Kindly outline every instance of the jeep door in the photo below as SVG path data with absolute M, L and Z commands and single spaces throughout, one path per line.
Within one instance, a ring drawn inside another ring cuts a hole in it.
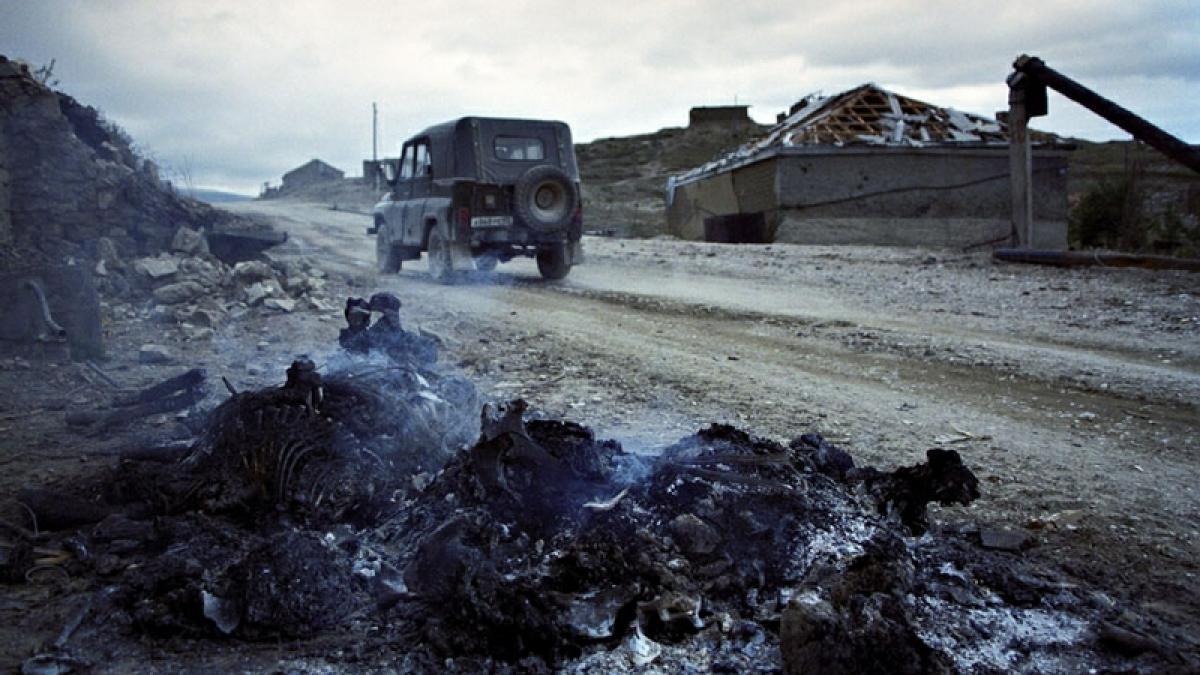
M 411 196 L 407 203 L 405 213 L 405 242 L 411 241 L 420 246 L 425 235 L 424 225 L 430 215 L 427 208 L 432 188 L 432 164 L 430 142 L 428 136 L 413 140 L 414 167 L 411 182 Z
M 405 233 L 405 207 L 411 201 L 413 161 L 413 148 L 407 142 L 403 147 L 398 170 L 392 191 L 392 198 L 391 202 L 384 211 L 384 217 L 388 227 L 388 237 L 391 242 L 406 245 L 411 245 Z

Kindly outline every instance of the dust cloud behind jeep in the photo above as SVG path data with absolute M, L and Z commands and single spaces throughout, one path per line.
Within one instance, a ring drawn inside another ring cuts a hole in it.
M 582 226 L 580 180 L 570 129 L 565 123 L 553 121 L 466 117 L 428 128 L 405 141 L 400 159 L 385 164 L 390 190 L 374 208 L 374 226 L 367 231 L 376 235 L 376 259 L 381 272 L 398 272 L 403 261 L 419 259 L 421 252 L 427 252 L 430 276 L 442 282 L 451 282 L 459 272 L 475 269 L 487 271 L 518 256 L 536 257 L 539 272 L 547 279 L 562 279 L 582 258 L 581 240 Z

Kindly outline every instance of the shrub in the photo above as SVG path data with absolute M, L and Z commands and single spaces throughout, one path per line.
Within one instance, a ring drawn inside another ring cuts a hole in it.
M 1072 210 L 1069 223 L 1069 235 L 1072 245 L 1079 248 L 1105 248 L 1123 250 L 1139 250 L 1145 245 L 1147 227 L 1143 214 L 1144 196 L 1133 175 L 1126 175 L 1115 179 L 1103 179 L 1089 187 Z

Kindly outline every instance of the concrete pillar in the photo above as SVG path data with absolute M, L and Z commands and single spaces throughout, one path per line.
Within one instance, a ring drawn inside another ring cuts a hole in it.
M 1009 100 L 1009 120 L 1010 178 L 1012 207 L 1013 245 L 1032 249 L 1034 238 L 1032 167 L 1032 155 L 1028 129 L 1028 119 L 1025 98 L 1025 89 L 1021 86 L 1010 87 Z

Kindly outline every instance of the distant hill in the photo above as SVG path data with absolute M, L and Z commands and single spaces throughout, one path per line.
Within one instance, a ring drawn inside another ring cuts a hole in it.
M 253 200 L 253 196 L 211 189 L 194 189 L 182 192 L 185 196 L 189 196 L 195 199 L 212 204 Z
M 583 186 L 585 230 L 610 230 L 619 236 L 648 237 L 665 232 L 665 186 L 668 175 L 678 174 L 707 162 L 765 131 L 768 126 L 750 127 L 737 132 L 727 129 L 702 126 L 686 128 L 666 128 L 653 133 L 626 137 L 598 139 L 590 143 L 575 145 Z
M 386 185 L 377 191 L 373 185 L 367 183 L 360 177 L 349 177 L 313 183 L 282 190 L 274 190 L 260 199 L 281 199 L 328 205 L 333 208 L 370 214 L 374 206 L 387 189 Z
M 1200 183 L 1200 175 L 1184 166 L 1168 158 L 1152 148 L 1132 141 L 1118 141 L 1096 142 L 1078 139 L 1070 139 L 1078 148 L 1071 153 L 1069 180 L 1072 192 L 1083 190 L 1092 182 L 1125 174 L 1136 169 L 1141 178 L 1154 185 L 1193 184 Z

